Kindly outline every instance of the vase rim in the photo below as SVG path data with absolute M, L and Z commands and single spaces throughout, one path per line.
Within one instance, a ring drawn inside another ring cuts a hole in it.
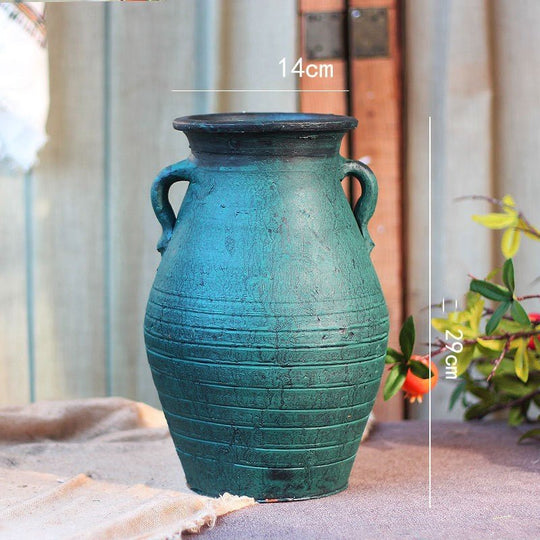
M 355 128 L 359 122 L 354 117 L 339 115 L 315 113 L 280 112 L 233 112 L 229 113 L 220 113 L 193 115 L 176 118 L 173 123 L 174 129 L 185 132 L 229 133 L 280 132 L 345 132 Z

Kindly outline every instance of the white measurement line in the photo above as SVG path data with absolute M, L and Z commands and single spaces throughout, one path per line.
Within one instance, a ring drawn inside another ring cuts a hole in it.
M 305 90 L 299 89 L 173 89 L 172 92 L 177 93 L 250 93 L 271 93 L 269 92 L 278 93 L 347 93 L 351 90 L 345 89 L 326 90 L 322 89 L 309 89 Z
M 429 314 L 428 312 L 429 352 L 429 369 L 432 374 L 432 359 L 431 354 L 432 332 L 431 322 L 432 318 L 432 119 L 430 115 L 428 118 L 428 217 L 429 221 L 428 232 L 428 257 L 429 263 L 428 276 Z M 432 508 L 432 394 L 431 390 L 432 382 L 432 377 L 429 378 L 428 409 L 428 507 Z

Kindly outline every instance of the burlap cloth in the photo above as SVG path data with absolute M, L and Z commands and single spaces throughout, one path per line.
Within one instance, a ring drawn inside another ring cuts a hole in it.
M 206 525 L 213 526 L 217 517 L 237 509 L 255 504 L 252 498 L 227 495 L 215 500 L 197 495 L 188 489 L 162 413 L 144 404 L 118 398 L 104 398 L 75 401 L 42 402 L 26 406 L 0 409 L 0 539 L 52 539 L 179 538 L 183 531 L 196 532 Z

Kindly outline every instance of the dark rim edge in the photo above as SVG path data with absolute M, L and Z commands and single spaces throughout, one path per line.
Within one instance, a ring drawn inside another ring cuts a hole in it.
M 262 113 L 222 113 L 193 115 L 176 118 L 173 123 L 174 129 L 185 132 L 196 132 L 219 133 L 233 132 L 237 133 L 256 132 L 344 132 L 355 128 L 359 122 L 353 117 L 329 114 L 311 113 L 282 113 L 278 112 Z

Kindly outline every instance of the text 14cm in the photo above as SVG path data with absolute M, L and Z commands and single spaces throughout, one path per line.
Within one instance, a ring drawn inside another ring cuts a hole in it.
M 282 74 L 283 78 L 287 77 L 289 74 L 296 75 L 300 78 L 304 77 L 313 78 L 333 78 L 334 74 L 333 64 L 323 64 L 305 63 L 302 57 L 298 58 L 289 70 L 289 65 L 286 58 L 284 56 L 279 63 L 282 67 Z

